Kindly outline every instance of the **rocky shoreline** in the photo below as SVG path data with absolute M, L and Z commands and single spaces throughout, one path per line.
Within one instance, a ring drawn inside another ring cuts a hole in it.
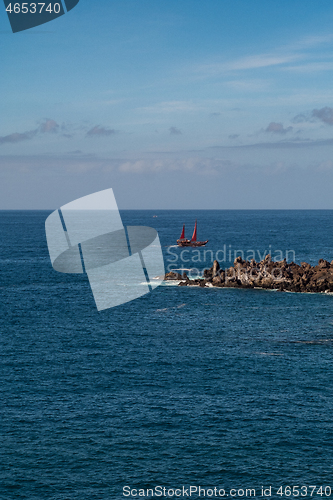
M 181 274 L 171 271 L 165 277 L 166 281 L 175 280 L 179 281 L 179 286 L 190 286 L 232 288 L 259 288 L 293 292 L 297 292 L 328 293 L 333 292 L 333 260 L 331 263 L 321 258 L 315 267 L 303 261 L 300 266 L 293 262 L 287 263 L 286 259 L 276 262 L 272 261 L 270 255 L 266 255 L 265 259 L 258 263 L 253 259 L 247 262 L 240 257 L 236 258 L 233 266 L 225 269 L 221 268 L 217 260 L 214 261 L 213 266 L 209 269 L 204 270 L 202 278 L 190 279 L 186 273 Z

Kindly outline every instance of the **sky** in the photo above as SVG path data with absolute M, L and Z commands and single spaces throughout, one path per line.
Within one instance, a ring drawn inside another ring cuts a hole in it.
M 120 209 L 333 209 L 333 5 L 331 1 L 215 0 L 80 0 L 79 4 L 65 15 L 39 27 L 13 34 L 4 7 L 0 7 L 0 209 L 55 209 L 77 198 L 104 189 L 113 188 Z

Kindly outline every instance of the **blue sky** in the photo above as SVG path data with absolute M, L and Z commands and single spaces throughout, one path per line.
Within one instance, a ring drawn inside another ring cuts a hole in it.
M 4 7 L 0 13 L 1 72 L 0 81 L 0 208 L 54 208 L 91 192 L 112 187 L 120 208 L 333 208 L 333 4 L 329 2 L 279 1 L 161 0 L 80 0 L 78 6 L 62 17 L 42 26 L 12 35 Z

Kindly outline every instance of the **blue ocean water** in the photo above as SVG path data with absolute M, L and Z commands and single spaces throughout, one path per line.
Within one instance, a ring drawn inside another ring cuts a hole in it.
M 96 500 L 123 499 L 123 486 L 145 490 L 159 485 L 168 488 L 199 486 L 209 488 L 256 488 L 256 497 L 261 498 L 261 487 L 273 487 L 271 498 L 287 498 L 275 494 L 280 485 L 321 485 L 333 487 L 332 467 L 333 409 L 333 296 L 326 294 L 298 294 L 269 291 L 161 286 L 148 295 L 127 304 L 97 313 L 86 276 L 55 273 L 51 267 L 45 239 L 44 222 L 50 211 L 0 212 L 0 316 L 1 396 L 0 499 Z M 243 251 L 294 250 L 296 262 L 307 261 L 313 264 L 320 258 L 333 260 L 333 211 L 123 211 L 122 216 L 125 225 L 148 225 L 158 230 L 165 255 L 166 266 L 176 263 L 186 267 L 211 267 L 211 254 L 189 252 L 181 257 L 181 249 L 172 248 L 185 222 L 189 237 L 197 217 L 199 238 L 210 240 L 206 248 L 215 256 L 219 250 Z M 323 497 L 315 492 L 311 498 Z

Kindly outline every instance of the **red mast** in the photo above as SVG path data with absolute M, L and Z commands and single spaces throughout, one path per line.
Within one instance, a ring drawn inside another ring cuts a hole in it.
M 195 224 L 194 230 L 191 240 L 191 242 L 196 242 L 197 240 L 197 221 L 196 219 Z
M 180 238 L 180 240 L 185 239 L 185 223 L 183 226 L 182 232 Z

